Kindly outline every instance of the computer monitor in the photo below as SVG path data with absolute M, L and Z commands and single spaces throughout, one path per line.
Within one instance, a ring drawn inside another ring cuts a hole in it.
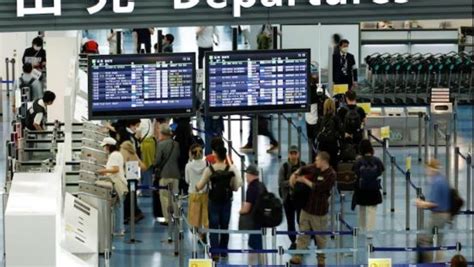
M 95 120 L 125 118 L 153 118 L 163 116 L 192 116 L 195 111 L 195 53 L 175 53 L 173 54 L 148 54 L 126 55 L 96 55 L 88 57 L 88 84 L 89 120 Z
M 309 110 L 310 54 L 310 49 L 269 50 L 247 51 L 212 52 L 206 54 L 206 113 L 211 115 L 224 114 L 237 114 L 287 112 L 305 112 Z

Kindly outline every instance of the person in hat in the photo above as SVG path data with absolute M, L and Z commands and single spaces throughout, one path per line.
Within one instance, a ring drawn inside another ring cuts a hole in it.
M 426 175 L 429 177 L 430 187 L 428 198 L 425 200 L 420 198 L 416 199 L 416 205 L 418 208 L 431 210 L 430 216 L 426 230 L 431 233 L 435 227 L 439 230 L 438 239 L 438 246 L 442 245 L 443 237 L 441 232 L 451 218 L 450 212 L 451 196 L 449 183 L 445 176 L 441 174 L 439 161 L 435 159 L 431 159 L 425 166 Z M 437 252 L 438 259 L 433 259 L 433 252 L 423 252 L 418 254 L 418 263 L 438 262 L 440 260 L 441 253 Z M 421 234 L 418 238 L 417 243 L 419 246 L 428 247 L 433 247 L 433 234 Z
M 177 195 L 179 188 L 179 180 L 181 177 L 181 173 L 178 165 L 178 161 L 180 154 L 180 144 L 172 139 L 172 129 L 167 125 L 160 125 L 160 133 L 155 166 L 156 171 L 155 174 L 155 179 L 159 179 L 159 186 L 168 188 L 171 184 L 172 193 Z M 169 203 L 169 196 L 170 192 L 167 190 L 160 190 L 160 198 L 161 206 L 165 220 L 165 222 L 159 223 L 166 226 L 170 221 L 169 207 L 172 207 L 175 212 L 177 207 L 171 203 Z
M 124 164 L 124 160 L 123 156 L 119 151 L 117 147 L 117 141 L 111 137 L 107 137 L 103 139 L 100 145 L 104 148 L 104 150 L 108 155 L 108 159 L 105 168 L 97 171 L 97 174 L 101 176 L 106 176 L 110 178 L 114 183 L 121 183 L 123 188 L 127 188 L 127 181 L 125 177 Z M 124 221 L 124 208 L 123 201 L 124 203 L 124 198 L 127 192 L 123 192 L 122 194 L 118 194 L 119 198 L 115 211 L 115 216 L 114 235 L 123 236 L 125 232 Z
M 289 184 L 290 176 L 300 168 L 306 165 L 306 163 L 300 160 L 300 154 L 299 150 L 297 146 L 294 145 L 290 147 L 288 157 L 288 161 L 282 164 L 279 170 L 279 195 L 283 202 L 284 209 L 287 222 L 287 230 L 291 232 L 296 230 L 296 226 L 295 222 L 299 222 L 300 209 L 296 207 L 293 198 L 293 191 Z M 289 249 L 296 249 L 296 235 L 288 235 L 291 242 L 291 245 Z
M 259 181 L 259 176 L 260 174 L 257 165 L 249 165 L 245 171 L 246 175 L 246 180 L 248 185 L 246 194 L 246 198 L 239 212 L 239 215 L 252 214 L 253 209 L 256 205 L 259 195 L 266 190 L 265 185 Z M 263 249 L 262 236 L 258 234 L 250 234 L 249 236 L 248 245 L 251 249 L 258 250 Z M 263 257 L 258 257 L 256 260 L 255 255 L 249 255 L 249 264 L 260 264 L 264 263 Z M 254 220 L 252 230 L 260 230 L 261 226 Z M 250 216 L 247 219 L 253 220 L 253 216 Z M 260 262 L 253 262 L 258 261 Z

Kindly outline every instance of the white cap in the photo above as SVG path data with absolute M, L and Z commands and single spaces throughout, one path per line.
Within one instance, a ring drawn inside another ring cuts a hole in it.
M 105 137 L 107 138 L 104 138 L 100 145 L 100 146 L 113 145 L 113 146 L 117 144 L 117 141 L 114 139 L 110 137 Z

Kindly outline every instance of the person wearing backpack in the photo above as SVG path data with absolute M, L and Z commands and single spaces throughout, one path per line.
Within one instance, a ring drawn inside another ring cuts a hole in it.
M 20 78 L 19 79 L 19 89 L 23 91 L 23 90 L 27 90 L 29 93 L 29 100 L 32 101 L 43 97 L 43 95 L 42 84 L 32 75 L 33 69 L 33 67 L 31 63 L 25 63 L 23 66 L 23 72 Z
M 324 151 L 328 153 L 331 158 L 330 163 L 333 169 L 337 168 L 338 161 L 339 147 L 339 142 L 341 134 L 339 125 L 340 125 L 338 117 L 336 115 L 336 108 L 334 100 L 330 99 L 325 99 L 323 107 L 323 118 L 318 121 L 317 128 L 317 132 L 319 133 L 317 137 L 318 146 L 318 151 Z
M 288 161 L 281 166 L 279 170 L 279 195 L 283 201 L 283 205 L 287 222 L 287 230 L 291 232 L 296 230 L 295 220 L 299 225 L 299 218 L 301 209 L 295 207 L 294 198 L 294 193 L 292 188 L 290 187 L 289 180 L 292 174 L 307 164 L 300 160 L 300 154 L 297 146 L 292 145 L 289 150 Z M 290 250 L 296 249 L 296 235 L 288 235 L 291 242 Z
M 266 188 L 264 184 L 259 181 L 259 174 L 258 167 L 254 165 L 249 165 L 245 171 L 246 175 L 247 187 L 246 198 L 239 212 L 240 215 L 252 214 L 250 217 L 244 217 L 245 219 L 252 220 L 252 226 L 250 230 L 260 230 L 262 227 L 256 219 L 255 221 L 255 210 L 259 196 L 264 192 L 266 192 Z M 264 249 L 263 248 L 262 236 L 258 234 L 250 234 L 249 236 L 248 245 L 250 249 L 256 250 Z M 263 257 L 259 257 L 257 264 L 262 264 L 264 261 Z M 249 264 L 253 263 L 255 259 L 249 255 Z
M 50 91 L 45 91 L 43 97 L 32 102 L 32 103 L 28 108 L 26 118 L 26 126 L 29 130 L 38 131 L 45 131 L 45 124 L 47 120 L 47 107 L 53 104 L 56 98 L 56 94 Z
M 178 161 L 180 154 L 180 144 L 172 139 L 172 131 L 168 125 L 160 125 L 160 133 L 155 166 L 155 179 L 158 179 L 159 187 L 167 187 L 171 186 L 171 193 L 176 195 L 179 191 L 179 181 L 181 178 L 181 173 L 179 169 Z M 177 210 L 176 203 L 169 203 L 169 195 L 170 193 L 168 189 L 160 189 L 159 193 L 160 195 L 161 208 L 166 221 L 159 224 L 167 226 L 171 219 L 171 215 L 169 211 L 170 206 L 175 211 Z
M 290 186 L 294 187 L 301 183 L 307 186 L 311 190 L 306 204 L 303 208 L 300 215 L 300 231 L 327 231 L 329 218 L 329 201 L 336 179 L 336 174 L 334 170 L 330 165 L 330 155 L 325 152 L 319 152 L 313 164 L 302 168 L 292 175 L 290 179 Z M 297 250 L 304 250 L 308 248 L 311 237 L 308 235 L 299 235 L 297 239 Z M 326 236 L 319 235 L 315 236 L 316 244 L 318 249 L 324 249 L 326 245 Z M 302 264 L 302 255 L 295 255 L 290 259 L 290 264 L 298 265 Z M 318 266 L 325 266 L 325 255 L 320 252 L 317 256 Z
M 446 177 L 441 174 L 439 161 L 435 159 L 431 159 L 426 165 L 425 168 L 426 174 L 429 178 L 430 187 L 428 197 L 426 200 L 420 199 L 416 199 L 416 205 L 418 208 L 431 210 L 431 212 L 426 229 L 425 230 L 430 234 L 422 234 L 418 236 L 417 245 L 423 247 L 433 247 L 433 236 L 432 232 L 434 227 L 437 227 L 439 231 L 438 238 L 438 246 L 443 246 L 443 236 L 442 232 L 444 228 L 449 222 L 451 219 L 451 194 L 449 182 Z M 418 252 L 418 263 L 426 263 L 443 261 L 441 259 L 433 259 L 433 252 Z M 439 257 L 441 253 L 435 253 Z
M 354 150 L 357 152 L 357 147 L 363 138 L 363 127 L 365 123 L 366 117 L 365 111 L 360 107 L 357 106 L 356 95 L 355 91 L 348 91 L 345 93 L 346 105 L 340 108 L 338 112 L 338 116 L 340 120 L 342 128 L 344 132 L 342 137 L 344 141 L 343 142 L 341 157 L 343 158 L 348 157 L 352 157 Z
M 230 165 L 226 162 L 227 156 L 227 148 L 220 146 L 213 151 L 217 162 L 206 168 L 201 179 L 196 185 L 196 191 L 200 191 L 207 185 L 209 189 L 209 201 L 208 205 L 209 219 L 209 229 L 215 229 L 228 230 L 229 226 L 233 196 L 233 192 L 238 190 L 242 186 L 242 182 L 239 171 L 238 172 L 234 165 Z M 218 234 L 210 233 L 210 239 L 211 249 L 228 249 L 229 235 L 227 234 Z M 227 253 L 220 253 L 222 254 L 213 253 L 212 257 L 214 261 L 218 261 L 220 257 L 227 258 Z
M 382 198 L 380 180 L 379 178 L 385 170 L 384 166 L 380 159 L 374 156 L 374 150 L 369 140 L 362 140 L 359 146 L 359 150 L 361 155 L 354 164 L 353 169 L 354 173 L 356 174 L 357 180 L 353 197 L 353 205 L 359 205 L 359 228 L 363 231 L 373 231 L 375 226 L 377 205 L 382 203 Z M 367 235 L 368 238 L 371 238 L 371 235 Z

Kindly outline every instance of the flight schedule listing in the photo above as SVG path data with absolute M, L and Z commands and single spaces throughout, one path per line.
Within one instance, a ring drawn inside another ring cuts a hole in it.
M 92 106 L 92 112 L 100 112 L 113 111 L 120 112 L 129 111 L 136 112 L 145 111 L 168 110 L 176 110 L 180 109 L 191 112 L 193 105 L 194 75 L 194 59 L 190 56 L 171 56 L 151 55 L 149 56 L 123 57 L 109 57 L 92 59 L 89 70 L 89 82 Z
M 210 55 L 208 59 L 208 84 L 209 110 L 216 110 L 229 111 L 237 108 L 248 107 L 251 109 L 261 110 L 268 109 L 282 109 L 287 108 L 291 109 L 306 108 L 308 101 L 308 76 L 309 60 L 308 53 L 303 52 L 295 51 L 291 52 L 257 53 L 251 54 L 240 53 L 232 54 L 218 54 Z

